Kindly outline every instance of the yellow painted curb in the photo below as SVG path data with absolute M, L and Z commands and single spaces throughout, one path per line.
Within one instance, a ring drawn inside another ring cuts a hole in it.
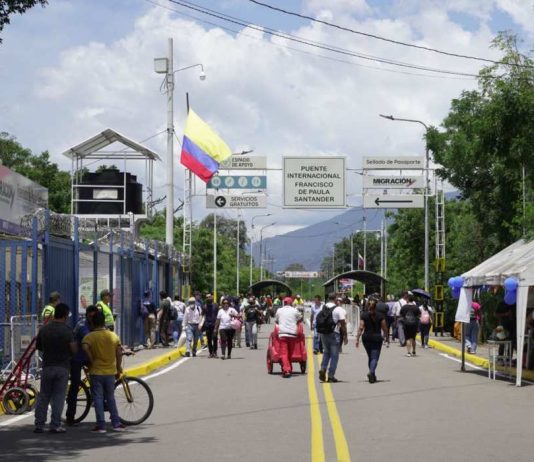
M 443 352 L 447 354 L 461 359 L 462 354 L 460 349 L 455 348 L 435 340 L 429 339 L 429 346 L 435 349 Z M 480 357 L 473 354 L 465 353 L 465 359 L 470 363 L 483 368 L 488 369 L 489 367 L 489 359 Z M 530 381 L 534 381 L 534 371 L 528 370 L 523 369 L 522 374 L 522 378 Z M 516 378 L 516 370 L 517 369 L 513 368 L 509 371 L 505 371 L 512 376 Z M 505 368 L 501 367 L 497 367 L 498 371 L 504 372 Z

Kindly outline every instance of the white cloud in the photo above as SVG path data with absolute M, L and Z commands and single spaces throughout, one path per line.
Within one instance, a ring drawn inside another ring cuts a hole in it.
M 175 69 L 198 63 L 204 64 L 208 79 L 202 82 L 198 78 L 198 68 L 176 73 L 175 110 L 176 131 L 179 139 L 185 118 L 185 92 L 189 91 L 192 107 L 216 129 L 235 151 L 253 147 L 256 154 L 267 155 L 271 168 L 280 168 L 282 155 L 346 155 L 349 168 L 360 168 L 362 156 L 424 153 L 421 127 L 411 124 L 394 123 L 377 117 L 379 113 L 419 119 L 437 126 L 447 113 L 451 99 L 476 85 L 475 81 L 420 77 L 401 73 L 421 73 L 417 70 L 396 68 L 370 61 L 354 60 L 352 64 L 310 56 L 288 49 L 284 46 L 324 55 L 326 51 L 311 49 L 248 29 L 236 34 L 181 18 L 159 8 L 151 8 L 139 16 L 128 32 L 121 39 L 108 41 L 98 35 L 97 23 L 93 41 L 71 47 L 66 43 L 56 50 L 55 57 L 36 67 L 31 47 L 20 48 L 15 76 L 1 75 L 14 90 L 1 104 L 8 129 L 26 145 L 50 150 L 54 160 L 68 166 L 57 154 L 109 127 L 139 142 L 164 129 L 166 124 L 166 99 L 159 91 L 162 76 L 153 72 L 153 58 L 167 55 L 167 37 L 174 37 Z M 452 1 L 449 10 L 443 8 L 442 2 L 418 2 L 394 7 L 399 14 L 379 18 L 367 15 L 370 7 L 363 1 L 339 1 L 328 3 L 328 9 L 337 22 L 372 33 L 429 46 L 477 55 L 497 57 L 496 51 L 487 49 L 492 35 L 485 21 L 489 20 L 490 11 L 482 7 L 480 27 L 474 33 L 451 21 L 447 13 L 451 9 L 474 13 L 467 0 Z M 477 73 L 479 64 L 372 40 L 316 24 L 309 24 L 292 31 L 295 35 L 372 55 L 429 66 Z M 276 214 L 274 231 L 282 232 L 334 215 L 339 211 L 294 211 L 281 213 L 281 172 L 269 171 L 269 213 Z M 349 174 L 348 189 L 350 205 L 359 204 L 360 184 L 358 175 Z M 156 198 L 164 194 L 165 164 L 156 169 Z M 164 156 L 166 136 L 162 135 L 145 143 Z M 202 196 L 194 199 L 196 220 L 206 213 Z M 320 13 L 324 2 L 308 0 L 302 9 Z M 498 0 L 504 10 L 517 11 L 518 2 Z M 180 189 L 183 179 L 182 168 L 177 167 L 176 184 Z M 42 30 L 35 40 L 45 39 L 48 30 Z M 330 54 L 332 58 L 350 61 L 349 57 Z M 17 73 L 29 80 L 17 82 Z M 205 191 L 197 181 L 199 195 Z M 6 55 L 13 56 L 15 44 Z M 247 221 L 255 213 L 246 212 Z

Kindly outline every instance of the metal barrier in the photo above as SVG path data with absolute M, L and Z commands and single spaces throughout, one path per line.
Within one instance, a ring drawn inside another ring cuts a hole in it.
M 26 315 L 22 316 L 11 316 L 9 324 L 5 323 L 0 324 L 4 331 L 4 335 L 2 373 L 3 376 L 9 373 L 20 359 L 32 340 L 37 334 L 40 324 L 37 315 Z M 30 370 L 33 375 L 40 368 L 40 362 L 39 355 L 35 355 L 32 359 Z
M 347 325 L 347 334 L 353 335 L 359 325 L 360 321 L 360 309 L 358 305 L 354 304 L 343 304 L 342 306 L 345 310 L 347 315 L 346 319 Z

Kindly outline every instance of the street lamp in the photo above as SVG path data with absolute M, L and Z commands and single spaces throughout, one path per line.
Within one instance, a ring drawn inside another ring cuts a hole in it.
M 251 233 L 250 244 L 250 254 L 249 283 L 249 287 L 253 286 L 252 285 L 252 278 L 253 270 L 252 272 L 253 264 L 253 242 L 252 235 Z M 270 213 L 266 213 L 268 214 L 262 214 L 253 216 L 251 219 L 251 229 L 254 229 L 254 219 L 260 217 L 267 217 L 273 215 Z M 260 254 L 260 258 L 261 260 L 261 256 Z
M 429 291 L 429 228 L 428 205 L 429 181 L 429 156 L 428 139 L 426 139 L 425 166 L 425 179 L 424 202 L 424 281 L 425 291 Z M 397 121 L 415 123 L 422 125 L 425 129 L 425 135 L 428 135 L 429 128 L 427 124 L 419 120 L 413 119 L 397 118 L 392 115 L 387 115 L 379 114 L 380 117 L 393 121 Z
M 201 68 L 200 79 L 205 81 L 206 75 L 202 64 L 196 64 L 176 70 L 173 69 L 173 38 L 168 38 L 168 56 L 165 58 L 158 58 L 154 59 L 154 70 L 156 73 L 165 74 L 164 84 L 166 89 L 167 97 L 167 185 L 166 218 L 166 236 L 165 241 L 168 246 L 173 246 L 174 242 L 173 228 L 174 208 L 174 167 L 173 138 L 174 134 L 173 113 L 174 74 L 180 71 L 199 66 Z
M 265 225 L 260 229 L 260 281 L 263 280 L 263 263 L 262 252 L 263 242 L 262 244 L 263 236 L 263 230 L 268 227 L 272 226 L 276 224 L 274 221 L 273 223 Z

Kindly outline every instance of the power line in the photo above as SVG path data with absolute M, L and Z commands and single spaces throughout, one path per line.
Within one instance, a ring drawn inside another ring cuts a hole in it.
M 314 53 L 279 43 L 275 43 L 270 41 L 266 42 L 261 38 L 251 35 L 242 32 L 208 20 L 184 12 L 159 3 L 152 0 L 145 0 L 146 2 L 158 7 L 174 12 L 180 15 L 202 23 L 210 25 L 253 40 L 262 42 L 274 47 L 286 49 L 309 56 L 322 59 L 350 65 L 384 72 L 428 78 L 439 79 L 466 80 L 473 80 L 478 76 L 464 77 L 457 77 L 449 75 L 435 75 L 412 72 L 367 65 L 330 56 Z
M 392 39 L 377 35 L 356 30 L 336 24 L 284 9 L 256 0 L 248 0 L 250 2 L 269 9 L 293 16 L 308 20 L 341 30 L 371 38 L 407 47 L 419 49 L 457 58 L 467 59 L 501 65 L 526 68 L 534 68 L 534 66 L 498 61 L 471 55 L 466 55 L 442 50 L 438 49 Z
M 274 31 L 268 28 L 251 23 L 247 23 L 242 20 L 230 17 L 221 13 L 200 6 L 190 2 L 174 0 L 167 0 L 172 3 L 231 23 L 237 24 L 243 27 L 247 27 L 257 31 L 305 45 L 343 55 L 400 67 L 414 69 L 443 74 L 467 77 L 479 77 L 475 74 L 434 68 L 423 66 L 377 57 L 335 47 L 329 45 L 314 43 L 308 40 L 292 35 Z

